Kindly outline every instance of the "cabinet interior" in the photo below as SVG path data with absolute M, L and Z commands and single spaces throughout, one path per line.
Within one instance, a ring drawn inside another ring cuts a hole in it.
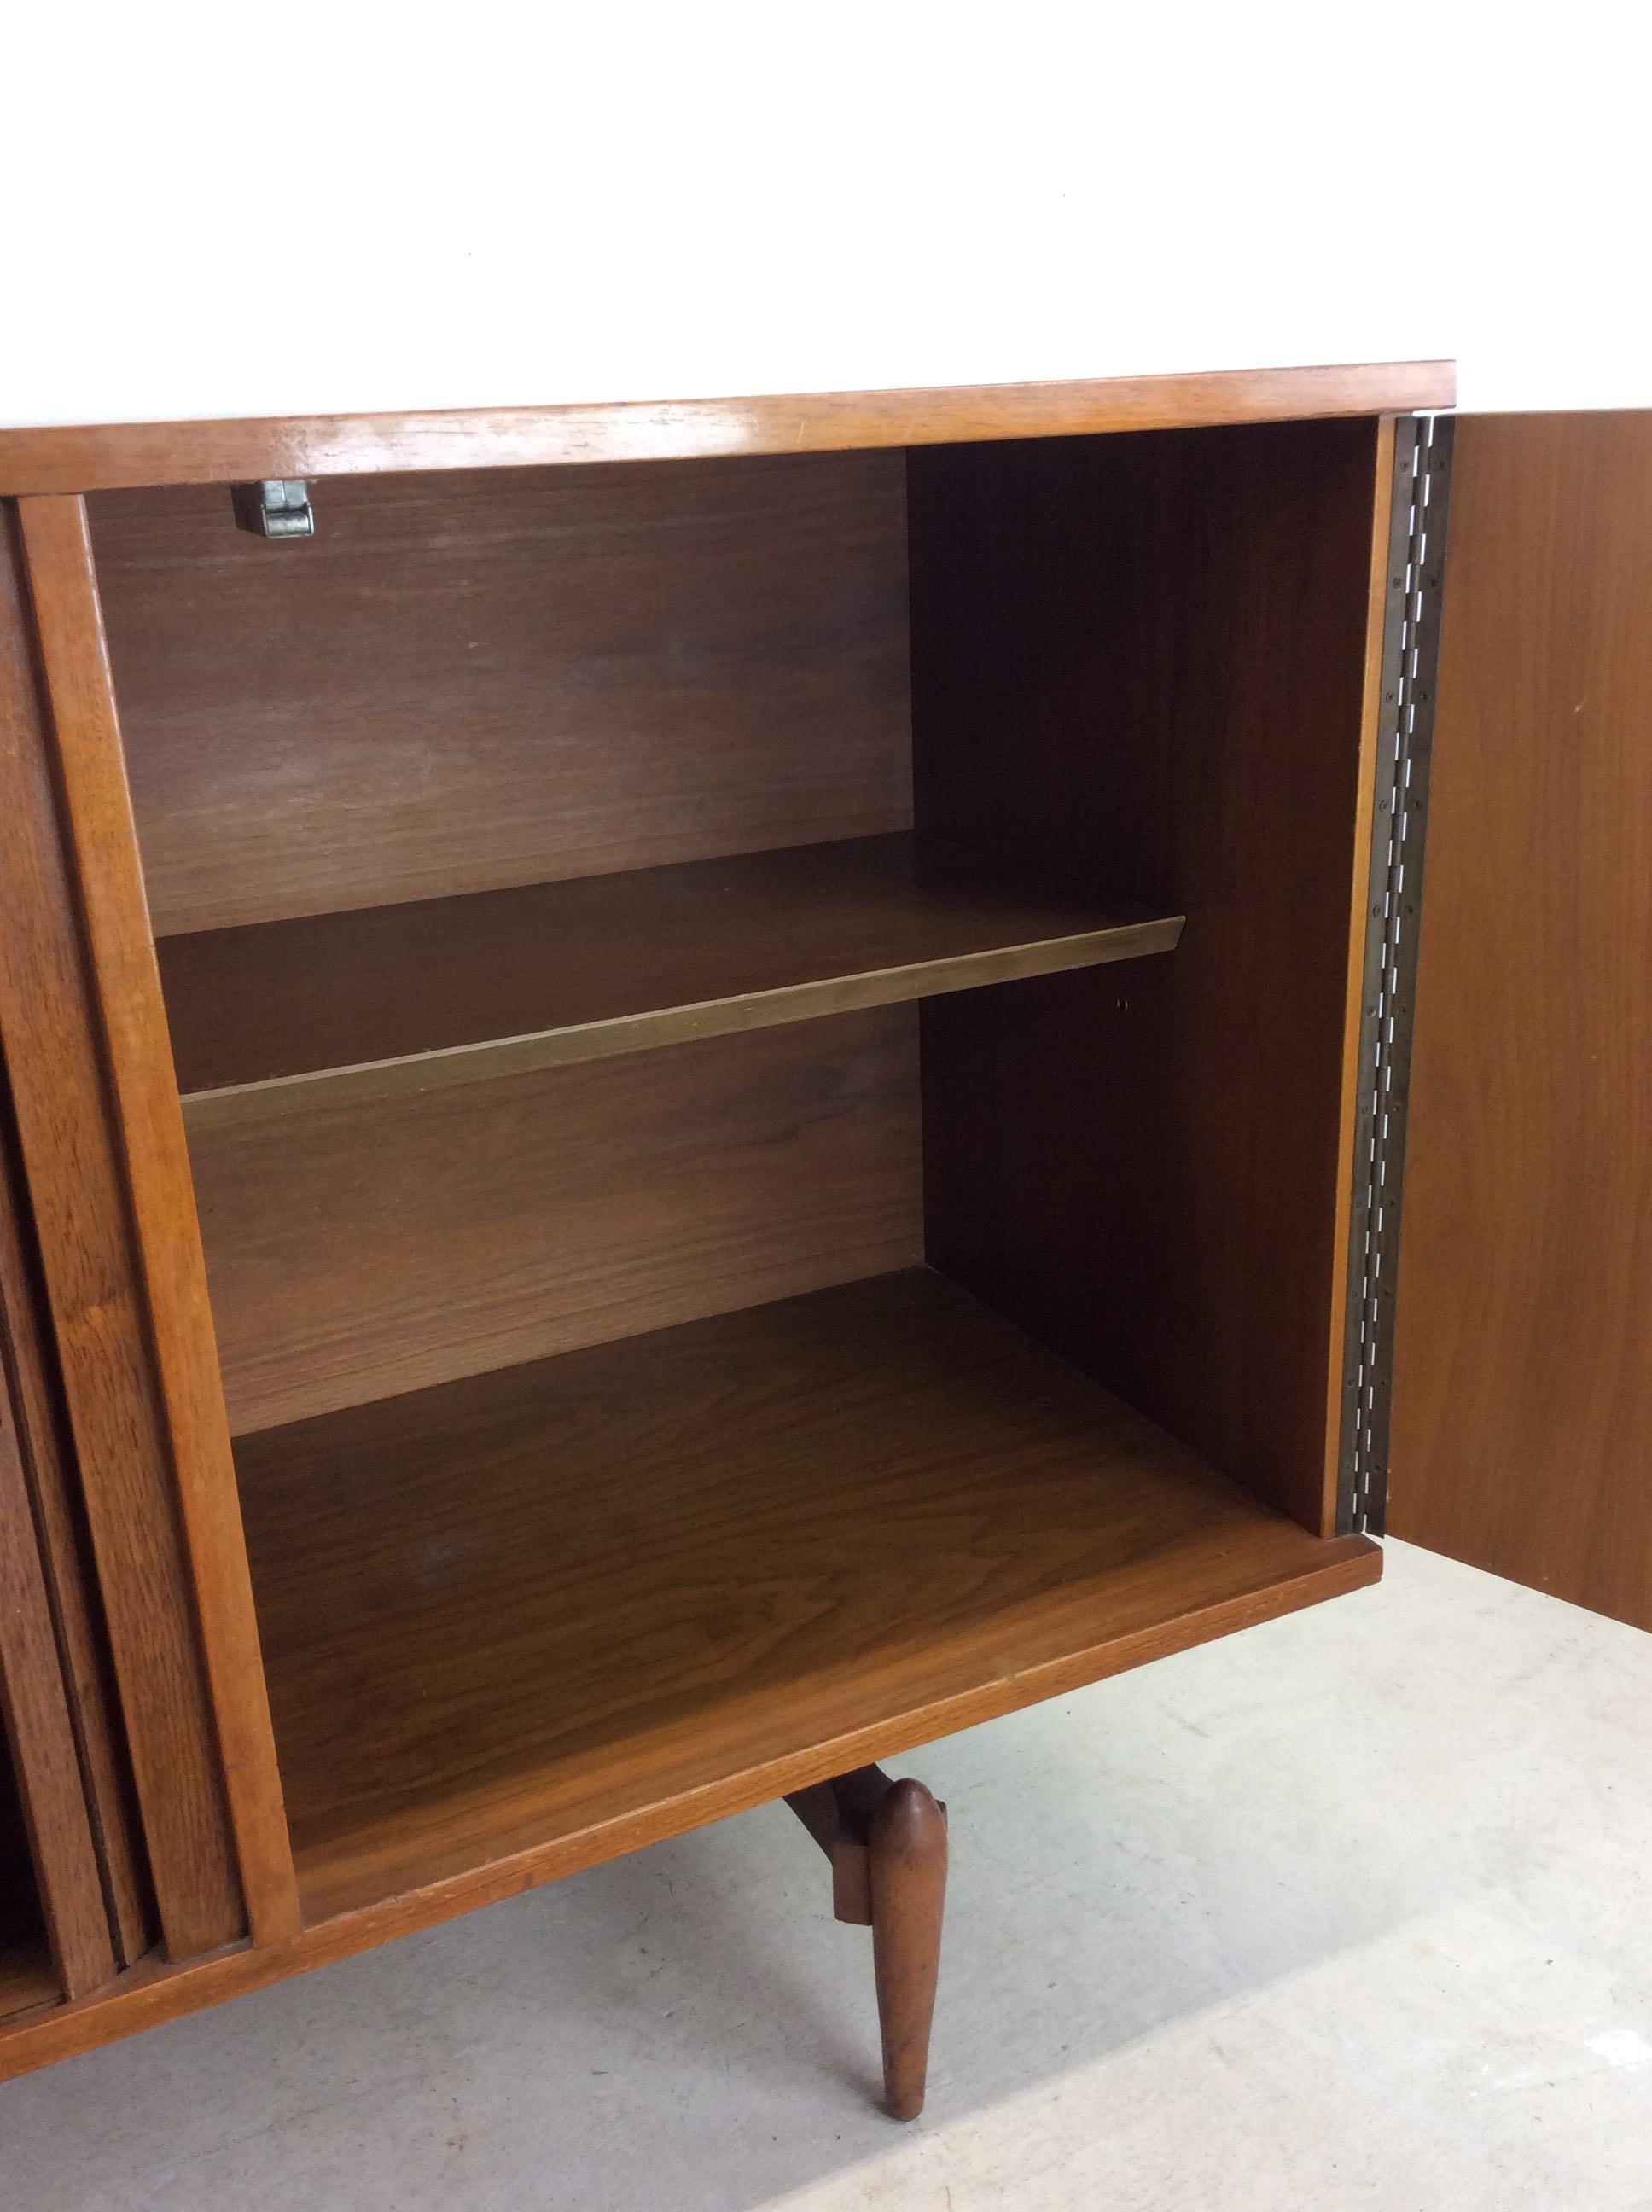
M 286 1800 L 306 1917 L 320 1919 L 750 1771 L 752 1802 L 836 1752 L 877 1753 L 1326 1593 L 1339 1372 L 1336 1273 L 1376 428 L 1361 419 L 802 456 L 341 478 L 314 485 L 315 540 L 270 545 L 235 531 L 226 487 L 99 494 L 89 501 L 99 582 L 185 1118 Z

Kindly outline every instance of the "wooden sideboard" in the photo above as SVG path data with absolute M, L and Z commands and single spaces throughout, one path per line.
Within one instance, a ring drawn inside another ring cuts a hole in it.
M 1374 1580 L 1381 1565 L 1348 1471 L 1359 1412 L 1361 1103 L 1384 792 L 1385 617 L 1396 592 L 1396 418 L 1451 404 L 1449 368 L 1429 363 L 981 390 L 0 434 L 0 1048 L 3 1048 L 3 1765 L 0 1767 L 0 2072 L 35 2066 L 787 1793 L 832 1856 L 844 1917 L 876 1917 L 902 1843 L 843 1778 L 934 1736 Z

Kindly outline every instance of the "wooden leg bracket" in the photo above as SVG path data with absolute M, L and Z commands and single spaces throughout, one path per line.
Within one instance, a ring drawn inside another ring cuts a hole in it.
M 948 1856 L 946 1808 L 914 1778 L 892 1780 L 876 1766 L 868 1766 L 788 1796 L 786 1800 L 832 1864 L 834 1916 L 841 1922 L 872 1927 L 875 1978 L 883 2046 L 885 2108 L 896 2119 L 912 2120 L 922 2111 L 938 1969 Z

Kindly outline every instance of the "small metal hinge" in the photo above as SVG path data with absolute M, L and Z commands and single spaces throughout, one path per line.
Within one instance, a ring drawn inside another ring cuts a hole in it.
M 251 533 L 276 541 L 314 536 L 314 518 L 305 480 L 273 479 L 235 485 L 231 492 L 237 526 Z

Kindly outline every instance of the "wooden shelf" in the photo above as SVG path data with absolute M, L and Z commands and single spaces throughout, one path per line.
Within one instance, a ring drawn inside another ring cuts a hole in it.
M 1320 1540 L 1273 1511 L 944 1279 L 921 1267 L 580 1352 L 246 1437 L 236 1454 L 282 1772 L 307 1920 L 329 1917 L 520 1852 L 525 1881 L 566 1871 L 969 1723 L 1376 1578 L 1381 1556 L 1364 1539 Z
M 895 835 L 162 939 L 158 951 L 179 1086 L 191 1127 L 531 1067 L 545 1066 L 1166 951 L 1176 944 L 1182 920 L 998 882 Z

